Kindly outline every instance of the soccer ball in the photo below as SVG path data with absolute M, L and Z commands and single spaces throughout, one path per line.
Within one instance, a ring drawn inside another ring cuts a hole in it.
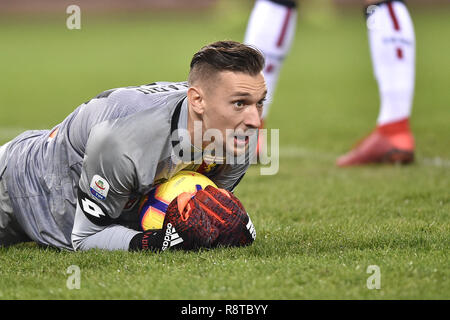
M 165 182 L 157 186 L 141 199 L 139 208 L 140 218 L 140 227 L 142 231 L 153 229 L 161 229 L 163 225 L 165 215 L 168 205 L 181 193 L 186 192 L 194 194 L 197 191 L 206 188 L 206 186 L 210 185 L 217 188 L 217 186 L 207 177 L 199 173 L 192 171 L 181 171 Z

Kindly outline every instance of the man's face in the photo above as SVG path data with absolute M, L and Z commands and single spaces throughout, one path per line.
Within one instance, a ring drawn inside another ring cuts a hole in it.
M 256 129 L 261 126 L 261 116 L 263 108 L 263 104 L 267 91 L 263 74 L 260 73 L 254 76 L 239 72 L 223 71 L 213 78 L 216 80 L 203 88 L 204 112 L 202 116 L 203 126 L 204 133 L 211 128 L 220 131 L 224 140 L 223 145 L 224 151 L 238 155 L 245 151 L 249 144 L 249 134 L 256 134 Z

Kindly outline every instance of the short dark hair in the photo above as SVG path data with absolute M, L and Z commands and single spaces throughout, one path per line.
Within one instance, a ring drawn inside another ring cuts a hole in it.
M 263 54 L 256 48 L 251 46 L 234 41 L 218 41 L 203 47 L 201 50 L 194 54 L 190 64 L 190 70 L 188 80 L 189 84 L 191 84 L 200 78 L 206 78 L 217 72 L 225 71 L 242 72 L 253 76 L 258 74 L 263 70 L 265 62 Z

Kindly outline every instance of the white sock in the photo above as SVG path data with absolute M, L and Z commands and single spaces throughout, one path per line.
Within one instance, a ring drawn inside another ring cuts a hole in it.
M 373 12 L 368 18 L 367 23 L 370 47 L 374 71 L 378 84 L 381 104 L 377 124 L 381 125 L 411 117 L 411 112 L 414 92 L 415 70 L 415 37 L 413 24 L 406 5 L 400 1 L 389 1 L 375 6 L 369 6 L 368 11 Z
M 264 54 L 266 61 L 266 66 L 264 72 L 268 92 L 267 99 L 264 106 L 262 117 L 263 119 L 267 116 L 279 76 L 280 70 L 284 59 L 288 53 L 294 38 L 297 16 L 295 2 L 291 1 L 281 1 L 257 0 L 254 6 L 249 19 L 245 36 L 244 43 L 255 46 Z

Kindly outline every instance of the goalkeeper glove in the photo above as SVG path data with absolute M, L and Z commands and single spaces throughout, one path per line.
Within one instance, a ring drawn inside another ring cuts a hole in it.
M 236 197 L 230 192 L 224 189 L 218 189 L 208 185 L 204 190 L 200 190 L 195 194 L 194 198 L 200 202 L 200 207 L 210 214 L 213 217 L 212 222 L 219 231 L 219 235 L 214 245 L 233 246 L 243 246 L 251 244 L 256 237 L 256 231 L 244 207 L 237 197 Z
M 162 229 L 151 230 L 147 230 L 134 236 L 130 243 L 129 250 L 140 250 L 163 251 L 169 248 L 188 250 L 192 250 L 200 248 L 208 248 L 213 246 L 219 234 L 219 230 L 214 225 L 211 221 L 213 217 L 201 208 L 199 201 L 193 198 L 190 193 L 182 193 L 173 200 L 169 205 L 165 215 Z

